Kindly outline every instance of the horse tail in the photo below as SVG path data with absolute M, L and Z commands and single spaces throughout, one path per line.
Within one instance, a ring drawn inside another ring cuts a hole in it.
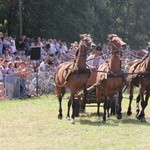
M 66 88 L 64 87 L 63 86 L 61 90 L 62 98 L 64 96 L 66 92 Z

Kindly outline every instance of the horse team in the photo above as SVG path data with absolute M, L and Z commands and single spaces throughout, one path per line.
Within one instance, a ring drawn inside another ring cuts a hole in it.
M 97 116 L 100 116 L 99 107 L 100 109 L 100 103 L 104 103 L 103 108 L 104 106 L 103 121 L 105 121 L 109 115 L 109 110 L 115 99 L 116 95 L 118 95 L 115 104 L 115 111 L 118 119 L 122 118 L 121 108 L 122 94 L 123 89 L 126 83 L 129 87 L 129 100 L 130 98 L 127 114 L 130 115 L 132 114 L 131 108 L 131 104 L 133 97 L 133 92 L 134 86 L 139 87 L 139 94 L 137 98 L 137 106 L 136 115 L 137 119 L 141 119 L 141 121 L 145 121 L 145 115 L 144 111 L 148 103 L 149 96 L 150 92 L 150 61 L 150 52 L 148 52 L 147 56 L 132 66 L 131 67 L 128 74 L 123 72 L 121 68 L 121 53 L 123 53 L 125 49 L 127 44 L 119 37 L 115 34 L 109 34 L 108 36 L 109 44 L 108 44 L 110 56 L 109 61 L 99 66 L 96 79 L 96 83 L 91 87 L 96 89 L 97 114 Z M 70 90 L 70 97 L 68 101 L 67 119 L 70 120 L 72 124 L 75 124 L 75 118 L 77 114 L 80 102 L 80 107 L 83 111 L 85 108 L 88 90 L 87 89 L 87 82 L 92 72 L 86 67 L 86 60 L 87 54 L 93 51 L 96 45 L 95 45 L 91 36 L 87 34 L 81 34 L 78 49 L 76 53 L 75 59 L 69 62 L 65 62 L 59 65 L 56 71 L 54 79 L 55 81 L 56 89 L 59 102 L 59 110 L 58 119 L 62 119 L 63 115 L 62 110 L 62 97 L 64 96 L 66 87 Z M 83 95 L 82 100 L 78 95 L 79 91 L 83 91 Z M 70 119 L 70 108 L 72 105 L 72 113 Z M 142 110 L 140 111 L 139 103 L 141 100 L 141 106 Z M 147 96 L 144 98 L 144 94 Z

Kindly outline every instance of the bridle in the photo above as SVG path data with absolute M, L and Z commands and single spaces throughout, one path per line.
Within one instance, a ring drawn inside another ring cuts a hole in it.
M 121 56 L 124 51 L 122 49 L 122 45 L 119 49 L 117 45 L 116 45 L 111 41 L 107 44 L 110 46 L 112 46 L 116 48 L 116 50 L 109 52 L 112 54 L 117 52 L 119 54 L 120 52 Z

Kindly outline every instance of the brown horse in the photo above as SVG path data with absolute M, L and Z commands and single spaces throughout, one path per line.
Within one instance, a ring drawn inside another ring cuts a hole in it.
M 145 118 L 145 112 L 144 114 L 145 109 L 148 104 L 148 100 L 150 95 L 150 47 L 148 50 L 148 53 L 143 59 L 136 63 L 132 65 L 129 69 L 129 74 L 127 78 L 127 80 L 129 84 L 129 104 L 128 108 L 127 115 L 131 115 L 132 113 L 131 108 L 132 98 L 133 100 L 134 87 L 139 87 L 139 95 L 137 96 L 136 103 L 136 117 L 137 119 L 141 119 L 141 121 L 146 121 Z M 139 103 L 141 100 L 141 106 L 142 110 L 140 112 Z M 144 97 L 144 93 L 145 95 L 145 100 Z M 150 46 L 150 43 L 149 44 Z
M 81 34 L 83 35 L 80 35 L 80 40 L 79 45 L 74 62 L 65 62 L 59 65 L 56 71 L 54 80 L 55 80 L 56 85 L 56 89 L 59 102 L 59 111 L 58 118 L 61 119 L 62 119 L 62 98 L 64 94 L 64 89 L 67 88 L 70 90 L 71 94 L 70 93 L 70 98 L 68 102 L 68 107 L 67 118 L 70 118 L 70 107 L 72 103 L 72 110 L 71 123 L 75 124 L 75 119 L 78 100 L 76 99 L 75 98 L 75 93 L 76 95 L 78 91 L 83 90 L 84 92 L 84 97 L 82 98 L 86 99 L 87 93 L 86 87 L 88 78 L 89 78 L 90 74 L 90 70 L 86 68 L 86 57 L 89 50 L 92 51 L 95 46 L 95 45 L 93 42 L 93 40 L 90 35 L 85 34 Z
M 100 104 L 102 101 L 103 98 L 104 100 L 104 108 L 103 121 L 106 121 L 106 114 L 110 107 L 111 103 L 111 99 L 114 99 L 114 94 L 120 91 L 123 87 L 124 79 L 123 74 L 121 68 L 121 62 L 119 53 L 120 53 L 123 48 L 125 48 L 126 44 L 122 39 L 115 34 L 110 34 L 108 35 L 110 55 L 109 62 L 107 63 L 105 63 L 99 66 L 97 75 L 96 88 L 97 106 L 97 116 L 99 116 L 99 108 Z M 120 108 L 118 108 L 118 119 L 121 119 L 122 115 L 121 114 L 121 104 L 120 105 L 119 103 Z M 120 104 L 121 102 L 121 100 L 120 99 Z

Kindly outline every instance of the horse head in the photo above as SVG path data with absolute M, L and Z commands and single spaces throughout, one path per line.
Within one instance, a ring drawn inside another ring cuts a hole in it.
M 118 51 L 122 49 L 124 50 L 125 49 L 127 44 L 121 39 L 123 38 L 121 38 L 115 34 L 110 34 L 106 37 L 108 37 L 109 43 L 109 50 L 112 52 Z
M 82 46 L 83 46 L 86 51 L 90 51 L 89 50 L 91 51 L 94 50 L 94 49 L 96 46 L 94 43 L 92 38 L 90 34 L 80 34 L 80 40 L 79 47 Z

